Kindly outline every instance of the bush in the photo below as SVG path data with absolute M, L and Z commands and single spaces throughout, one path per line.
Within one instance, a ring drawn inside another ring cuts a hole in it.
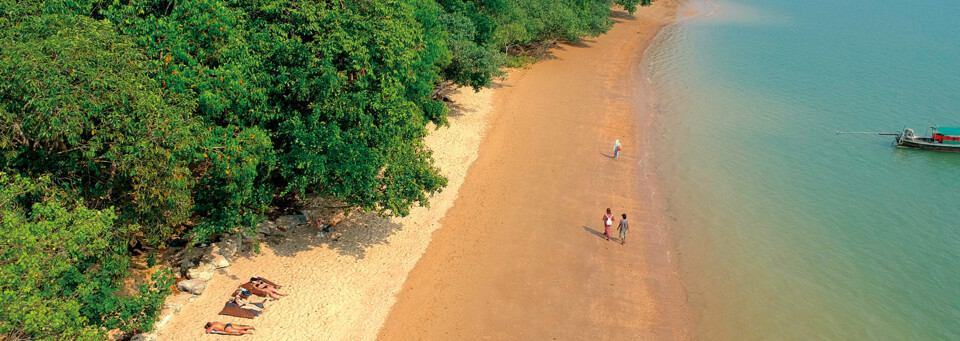
M 153 244 L 170 235 L 172 227 L 184 221 L 191 213 L 193 199 L 190 190 L 194 181 L 188 166 L 196 149 L 195 133 L 201 129 L 190 114 L 194 107 L 193 98 L 168 91 L 149 72 L 151 63 L 129 38 L 119 33 L 111 23 L 82 16 L 54 14 L 22 17 L 0 29 L 0 111 L 0 169 L 21 174 L 50 174 L 62 187 L 76 190 L 88 206 L 97 209 L 117 207 L 120 220 L 131 224 L 131 233 L 143 233 Z
M 49 178 L 28 179 L 0 172 L 0 246 L 0 317 L 0 335 L 20 335 L 33 339 L 102 339 L 104 329 L 118 328 L 124 331 L 150 330 L 172 284 L 172 277 L 167 271 L 154 274 L 153 281 L 140 287 L 137 296 L 123 297 L 117 295 L 124 277 L 128 275 L 129 258 L 125 255 L 127 243 L 117 238 L 116 215 L 112 210 L 90 210 L 70 194 L 53 186 Z

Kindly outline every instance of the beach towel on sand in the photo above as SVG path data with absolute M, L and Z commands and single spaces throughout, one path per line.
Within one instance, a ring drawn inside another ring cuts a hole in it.
M 254 284 L 249 282 L 239 286 L 249 291 L 251 293 L 258 296 L 262 297 L 266 297 L 268 294 L 264 291 L 257 288 L 253 285 Z
M 250 319 L 259 316 L 261 312 L 241 308 L 236 304 L 232 302 L 226 303 L 224 308 L 220 311 L 219 315 L 231 316 Z M 255 303 L 253 304 L 259 307 L 262 308 L 264 307 L 262 303 Z
M 260 277 L 255 277 L 260 280 L 261 280 L 267 284 L 273 286 L 277 289 L 281 289 L 283 287 L 267 279 Z

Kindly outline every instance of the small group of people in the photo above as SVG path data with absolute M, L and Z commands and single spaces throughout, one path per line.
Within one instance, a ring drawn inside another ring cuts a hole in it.
M 281 293 L 277 290 L 278 286 L 269 281 L 259 277 L 252 277 L 248 283 L 250 285 L 254 288 L 263 292 L 267 294 L 271 298 L 276 299 L 289 295 Z
M 621 245 L 624 245 L 626 236 L 629 229 L 629 225 L 626 214 L 622 212 L 621 216 L 622 218 L 619 223 L 618 228 L 620 241 Z M 610 239 L 610 229 L 613 223 L 614 217 L 610 208 L 606 208 L 606 213 L 603 217 L 604 231 L 604 235 L 609 242 Z M 622 145 L 618 138 L 616 139 L 614 145 L 614 159 L 618 159 L 620 151 L 622 150 Z
M 624 245 L 626 236 L 629 229 L 629 223 L 627 219 L 627 215 L 625 213 L 621 214 L 622 218 L 619 223 L 618 228 L 620 241 L 621 245 Z M 604 235 L 609 242 L 610 239 L 610 229 L 613 223 L 614 217 L 610 208 L 606 208 L 606 213 L 603 217 L 604 231 Z
M 237 290 L 232 294 L 230 299 L 221 314 L 251 318 L 263 311 L 263 307 L 262 303 L 254 303 L 249 300 L 250 296 L 255 295 L 263 297 L 269 297 L 275 300 L 288 295 L 283 293 L 279 292 L 279 285 L 261 277 L 251 277 L 249 281 L 239 286 Z M 256 330 L 253 327 L 244 325 L 234 325 L 229 323 L 209 322 L 204 327 L 207 334 L 237 335 L 252 334 L 251 330 Z M 226 312 L 231 305 L 235 305 L 234 311 L 238 308 L 249 311 L 238 315 L 235 312 Z
M 276 286 L 264 279 L 259 277 L 252 277 L 249 282 L 241 286 L 234 293 L 231 301 L 241 308 L 260 312 L 263 309 L 261 307 L 251 303 L 248 298 L 255 293 L 258 296 L 268 296 L 275 300 L 288 295 L 279 292 Z

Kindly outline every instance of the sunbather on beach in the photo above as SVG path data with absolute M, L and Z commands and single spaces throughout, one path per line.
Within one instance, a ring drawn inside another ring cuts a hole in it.
M 228 323 L 224 324 L 219 322 L 209 322 L 204 326 L 206 334 L 234 335 L 252 334 L 252 330 L 255 330 L 255 328 L 251 326 L 243 325 L 236 325 Z
M 244 294 L 243 295 L 243 291 L 237 291 L 233 298 L 233 302 L 239 307 L 243 309 L 253 310 L 258 311 L 262 311 L 262 308 L 249 302 L 247 299 L 243 298 Z M 248 290 L 246 296 L 249 296 L 249 292 Z
M 270 297 L 275 299 L 279 299 L 279 296 L 287 296 L 287 294 L 284 294 L 277 291 L 276 287 L 267 283 L 267 282 L 262 279 L 258 277 L 254 277 L 249 280 L 254 286 L 256 288 L 267 293 Z

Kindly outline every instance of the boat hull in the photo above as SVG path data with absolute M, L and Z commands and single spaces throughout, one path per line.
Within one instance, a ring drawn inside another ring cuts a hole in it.
M 907 148 L 929 150 L 953 152 L 960 152 L 960 145 L 937 143 L 933 140 L 929 138 L 905 138 L 899 137 L 897 140 L 897 146 L 903 148 Z

